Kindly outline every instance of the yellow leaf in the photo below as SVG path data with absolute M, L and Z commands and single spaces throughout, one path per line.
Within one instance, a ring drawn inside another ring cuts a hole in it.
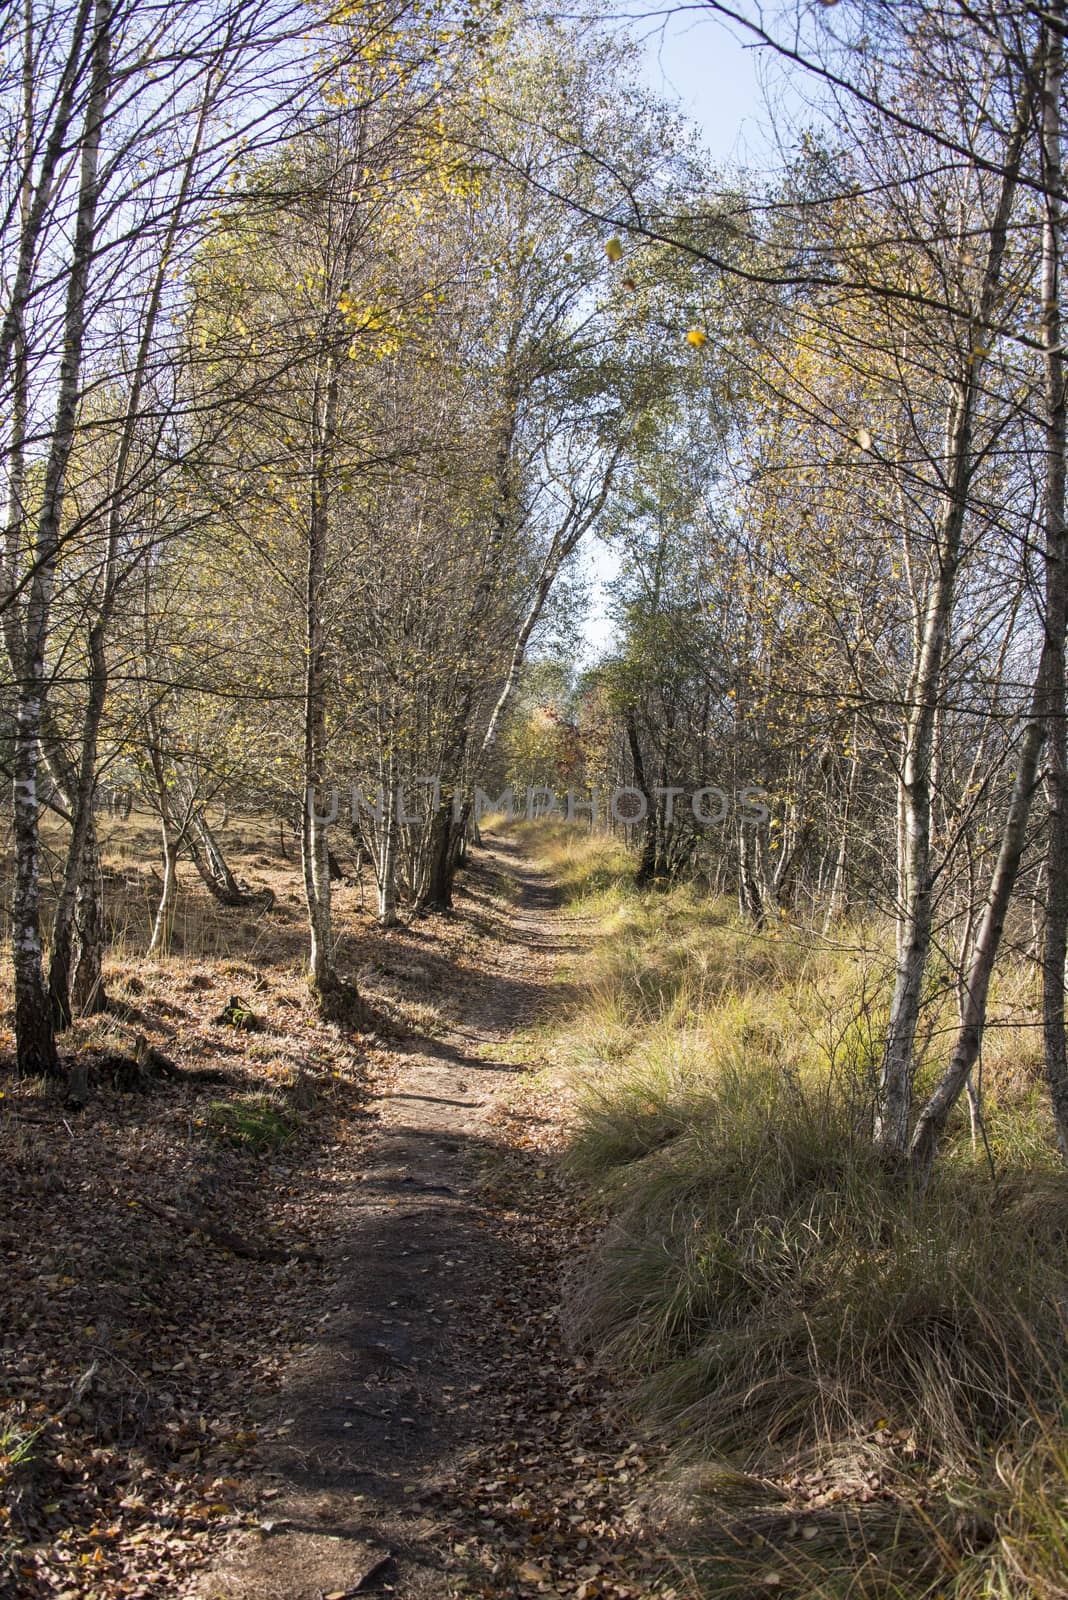
M 617 236 L 613 236 L 606 241 L 605 248 L 605 252 L 609 260 L 613 262 L 619 261 L 623 254 L 623 249 L 621 241 Z
M 686 337 L 687 342 L 695 348 L 701 348 L 707 341 L 707 335 L 703 330 L 697 327 L 693 327 L 687 332 Z

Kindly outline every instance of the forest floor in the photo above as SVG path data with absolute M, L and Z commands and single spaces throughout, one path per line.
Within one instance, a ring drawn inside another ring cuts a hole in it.
M 549 1024 L 567 1004 L 569 971 L 594 934 L 509 838 L 497 839 L 465 872 L 455 914 L 381 934 L 340 895 L 347 960 L 387 1020 L 379 1034 L 351 1035 L 318 1022 L 304 999 L 290 943 L 265 934 L 263 913 L 246 918 L 240 959 L 223 958 L 222 934 L 184 929 L 185 952 L 149 966 L 119 959 L 109 982 L 119 1011 L 75 1031 L 67 1049 L 85 1053 L 93 1092 L 85 1112 L 67 1111 L 41 1086 L 3 1077 L 0 1120 L 5 1195 L 0 1290 L 0 1592 L 29 1597 L 195 1596 L 200 1600 L 320 1600 L 373 1592 L 413 1597 L 670 1597 L 677 1589 L 654 1509 L 659 1448 L 638 1434 L 611 1379 L 567 1346 L 560 1289 L 595 1224 L 554 1160 L 566 1136 L 568 1101 L 547 1061 Z M 127 1094 L 108 1074 L 121 1033 L 136 1028 L 178 1068 L 147 1093 Z

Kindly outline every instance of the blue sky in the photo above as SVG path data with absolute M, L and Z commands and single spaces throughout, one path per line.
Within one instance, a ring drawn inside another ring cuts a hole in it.
M 770 134 L 760 79 L 759 51 L 745 42 L 740 30 L 733 34 L 717 16 L 698 7 L 659 16 L 652 15 L 631 22 L 634 37 L 643 45 L 646 82 L 655 93 L 677 104 L 698 127 L 714 164 L 761 164 L 768 153 Z M 640 16 L 639 5 L 619 8 L 622 15 Z

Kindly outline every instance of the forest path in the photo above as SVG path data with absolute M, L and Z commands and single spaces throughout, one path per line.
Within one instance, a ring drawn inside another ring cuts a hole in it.
M 313 1600 L 378 1592 L 410 1597 L 582 1592 L 581 1570 L 594 1551 L 582 1528 L 604 1527 L 611 1561 L 620 1560 L 620 1533 L 577 1493 L 583 1479 L 606 1482 L 625 1444 L 606 1421 L 599 1385 L 564 1348 L 558 1329 L 559 1276 L 581 1232 L 573 1202 L 541 1163 L 537 1124 L 548 1121 L 537 1096 L 521 1095 L 523 1030 L 547 1018 L 560 999 L 560 965 L 590 942 L 590 926 L 563 910 L 556 890 L 507 837 L 480 854 L 478 919 L 485 917 L 485 971 L 475 993 L 460 992 L 440 1039 L 400 1042 L 395 1080 L 376 1108 L 377 1124 L 360 1173 L 340 1174 L 328 1203 L 342 1208 L 343 1264 L 315 1344 L 288 1372 L 280 1400 L 281 1435 L 267 1468 L 260 1531 L 246 1534 L 196 1586 L 208 1600 Z M 638 1594 L 644 1589 L 588 1587 L 590 1594 Z M 552 1436 L 552 1464 L 537 1459 L 547 1433 Z M 558 1592 L 551 1579 L 566 1570 L 572 1580 Z

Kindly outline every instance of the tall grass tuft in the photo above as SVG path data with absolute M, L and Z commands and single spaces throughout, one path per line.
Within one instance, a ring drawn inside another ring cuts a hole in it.
M 1068 1596 L 1068 1176 L 1058 1163 L 1028 1060 L 1034 1039 L 1019 1019 L 1030 999 L 1030 975 L 1014 968 L 999 977 L 999 1024 L 987 1053 L 987 1121 L 977 1139 L 962 1111 L 930 1190 L 921 1197 L 881 1164 L 871 1140 L 873 1093 L 887 999 L 887 934 L 827 943 L 788 926 L 761 935 L 735 921 L 731 908 L 685 887 L 638 894 L 622 867 L 618 847 L 554 840 L 553 870 L 567 869 L 569 900 L 599 918 L 603 933 L 559 1045 L 574 1078 L 577 1113 L 568 1160 L 609 1213 L 599 1245 L 573 1272 L 569 1326 L 577 1343 L 631 1377 L 636 1407 L 671 1436 L 686 1470 L 686 1525 L 695 1582 L 704 1593 L 1023 1600 L 1023 1596 Z M 922 1072 L 935 1071 L 953 996 L 934 995 Z

